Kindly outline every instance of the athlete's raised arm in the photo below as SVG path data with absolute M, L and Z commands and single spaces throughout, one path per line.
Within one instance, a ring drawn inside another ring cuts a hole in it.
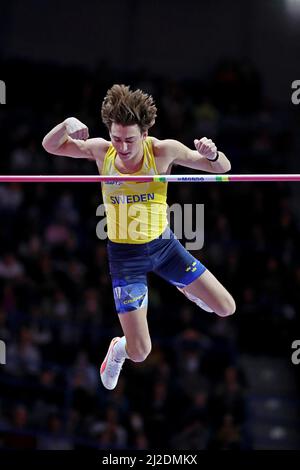
M 195 139 L 194 143 L 197 150 L 193 150 L 178 141 L 170 139 L 162 140 L 154 139 L 154 152 L 157 157 L 163 157 L 171 161 L 172 164 L 176 164 L 195 169 L 213 173 L 223 173 L 227 172 L 231 169 L 231 165 L 225 154 L 217 150 L 216 146 L 213 141 L 204 137 L 201 140 Z
M 110 143 L 104 139 L 100 138 L 95 138 L 89 139 L 89 132 L 87 126 L 77 119 L 72 117 L 66 119 L 51 130 L 44 138 L 42 144 L 45 150 L 51 154 L 71 157 L 76 158 L 84 158 L 92 160 L 97 160 L 103 158 L 108 148 Z

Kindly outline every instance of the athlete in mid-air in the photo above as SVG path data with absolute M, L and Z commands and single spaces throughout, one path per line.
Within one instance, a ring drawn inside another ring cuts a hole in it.
M 151 340 L 148 327 L 147 316 L 148 291 L 147 282 L 147 273 L 152 271 L 174 285 L 189 299 L 205 310 L 223 317 L 233 314 L 235 310 L 235 300 L 209 270 L 186 250 L 168 227 L 167 216 L 167 182 L 125 182 L 107 181 L 102 184 L 102 192 L 107 216 L 108 238 L 108 256 L 116 308 L 124 335 L 112 339 L 106 356 L 101 366 L 100 373 L 103 384 L 108 389 L 115 389 L 124 360 L 129 359 L 135 362 L 144 361 L 151 351 Z M 194 141 L 196 150 L 192 150 L 178 141 L 169 139 L 163 140 L 148 136 L 148 131 L 155 123 L 157 109 L 151 96 L 139 90 L 132 91 L 127 85 L 114 85 L 107 93 L 102 104 L 101 114 L 103 122 L 108 128 L 110 141 L 100 138 L 89 138 L 88 127 L 72 116 L 59 124 L 46 135 L 43 141 L 43 146 L 50 154 L 95 160 L 99 173 L 105 175 L 141 175 L 170 174 L 173 163 L 205 172 L 220 173 L 228 172 L 231 166 L 229 161 L 210 139 L 204 137 Z

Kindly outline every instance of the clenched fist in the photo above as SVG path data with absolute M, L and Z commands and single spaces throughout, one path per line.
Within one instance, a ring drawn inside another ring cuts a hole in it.
M 213 141 L 210 139 L 206 139 L 208 138 L 204 137 L 200 140 L 196 139 L 195 138 L 194 143 L 197 150 L 202 156 L 209 160 L 214 160 L 217 156 L 217 148 Z
M 71 117 L 69 118 L 68 118 L 64 121 L 65 127 L 67 133 L 72 139 L 77 140 L 86 140 L 89 138 L 89 134 L 88 127 L 76 118 L 72 117 Z

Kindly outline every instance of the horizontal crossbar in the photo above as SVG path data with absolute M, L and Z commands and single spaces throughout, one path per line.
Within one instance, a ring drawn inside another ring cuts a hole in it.
M 279 182 L 283 181 L 290 182 L 295 182 L 300 181 L 300 174 L 240 174 L 242 175 L 220 174 L 216 175 L 210 174 L 206 175 L 194 174 L 188 175 L 122 175 L 118 176 L 88 175 L 0 175 L 0 182 L 5 183 L 46 183 L 50 182 L 57 183 L 94 183 L 107 182 L 111 183 L 122 182 L 192 182 L 196 183 L 207 182 Z

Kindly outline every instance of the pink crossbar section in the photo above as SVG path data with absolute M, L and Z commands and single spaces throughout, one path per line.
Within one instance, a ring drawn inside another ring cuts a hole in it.
M 125 176 L 116 177 L 112 176 L 84 175 L 22 175 L 0 175 L 0 182 L 9 183 L 17 183 L 15 182 L 24 183 L 50 183 L 48 182 L 57 183 L 91 183 L 89 182 L 97 183 L 104 182 L 129 181 L 150 182 L 154 181 L 152 176 L 136 177 L 129 177 Z
M 259 175 L 228 175 L 229 177 L 229 181 L 242 182 L 275 182 L 286 181 L 295 182 L 300 181 L 300 174 L 263 174 Z

